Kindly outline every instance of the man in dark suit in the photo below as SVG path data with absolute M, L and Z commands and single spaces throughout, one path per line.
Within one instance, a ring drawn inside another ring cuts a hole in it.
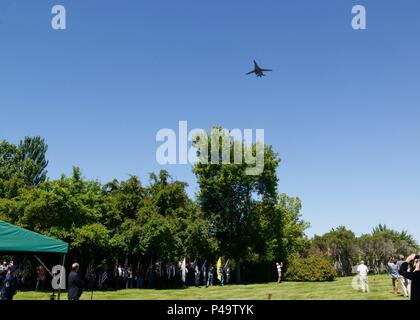
M 411 288 L 411 300 L 413 300 L 420 301 L 420 255 L 413 254 L 407 258 L 406 262 L 403 263 L 400 268 L 399 273 L 403 277 L 412 281 Z M 414 272 L 408 272 L 409 265 L 413 262 L 414 260 Z
M 84 286 L 84 282 L 78 272 L 79 270 L 79 265 L 78 263 L 74 263 L 71 268 L 72 270 L 69 275 L 68 278 L 68 299 L 71 300 L 79 300 L 81 295 L 82 295 Z

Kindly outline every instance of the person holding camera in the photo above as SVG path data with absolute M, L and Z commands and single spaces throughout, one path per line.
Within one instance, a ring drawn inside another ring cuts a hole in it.
M 278 279 L 277 283 L 281 283 L 282 279 L 282 274 L 283 262 L 277 262 L 276 265 L 278 275 Z
M 412 254 L 406 260 L 401 266 L 400 271 L 399 269 L 399 274 L 405 278 L 412 281 L 411 288 L 411 300 L 420 301 L 420 255 Z M 413 262 L 414 260 L 414 267 L 413 272 L 408 272 L 409 265 Z
M 398 280 L 400 283 L 403 289 L 405 298 L 406 297 L 410 297 L 410 281 L 399 274 Z M 404 256 L 402 255 L 400 255 L 397 263 L 398 271 L 400 270 L 402 265 L 405 261 Z M 409 271 L 411 270 L 406 270 Z

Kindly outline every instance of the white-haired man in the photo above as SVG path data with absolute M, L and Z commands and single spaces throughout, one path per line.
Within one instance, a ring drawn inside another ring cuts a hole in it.
M 357 271 L 359 275 L 360 284 L 362 292 L 364 293 L 368 293 L 369 291 L 369 285 L 368 278 L 369 268 L 366 266 L 364 261 L 361 261 L 358 267 L 357 266 Z
M 278 275 L 278 281 L 276 282 L 281 283 L 282 279 L 282 274 L 283 262 L 277 262 L 276 265 L 276 267 Z

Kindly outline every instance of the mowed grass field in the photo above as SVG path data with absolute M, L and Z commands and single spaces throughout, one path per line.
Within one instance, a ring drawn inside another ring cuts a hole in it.
M 370 293 L 362 293 L 352 288 L 352 277 L 339 278 L 333 282 L 319 283 L 303 283 L 291 282 L 259 284 L 239 285 L 215 286 L 207 288 L 203 287 L 190 287 L 183 289 L 161 290 L 133 289 L 114 291 L 99 292 L 95 291 L 93 294 L 93 300 L 207 300 L 267 300 L 270 293 L 272 300 L 402 300 L 406 299 L 402 295 L 394 296 L 392 293 L 391 281 L 388 275 L 370 276 Z M 48 300 L 51 293 L 23 292 L 18 292 L 14 299 L 19 300 Z M 85 292 L 82 296 L 82 300 L 91 300 L 91 292 Z M 62 298 L 67 299 L 67 294 L 63 293 Z

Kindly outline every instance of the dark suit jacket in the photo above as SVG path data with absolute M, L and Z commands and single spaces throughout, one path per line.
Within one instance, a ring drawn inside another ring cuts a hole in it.
M 399 272 L 403 277 L 412 281 L 411 290 L 411 299 L 414 300 L 420 301 L 420 271 L 413 272 L 409 272 L 407 271 L 409 266 L 407 262 L 404 262 L 401 266 Z
M 80 274 L 74 271 L 71 271 L 68 277 L 68 299 L 71 300 L 78 300 L 82 294 L 84 286 L 84 282 L 81 277 Z

